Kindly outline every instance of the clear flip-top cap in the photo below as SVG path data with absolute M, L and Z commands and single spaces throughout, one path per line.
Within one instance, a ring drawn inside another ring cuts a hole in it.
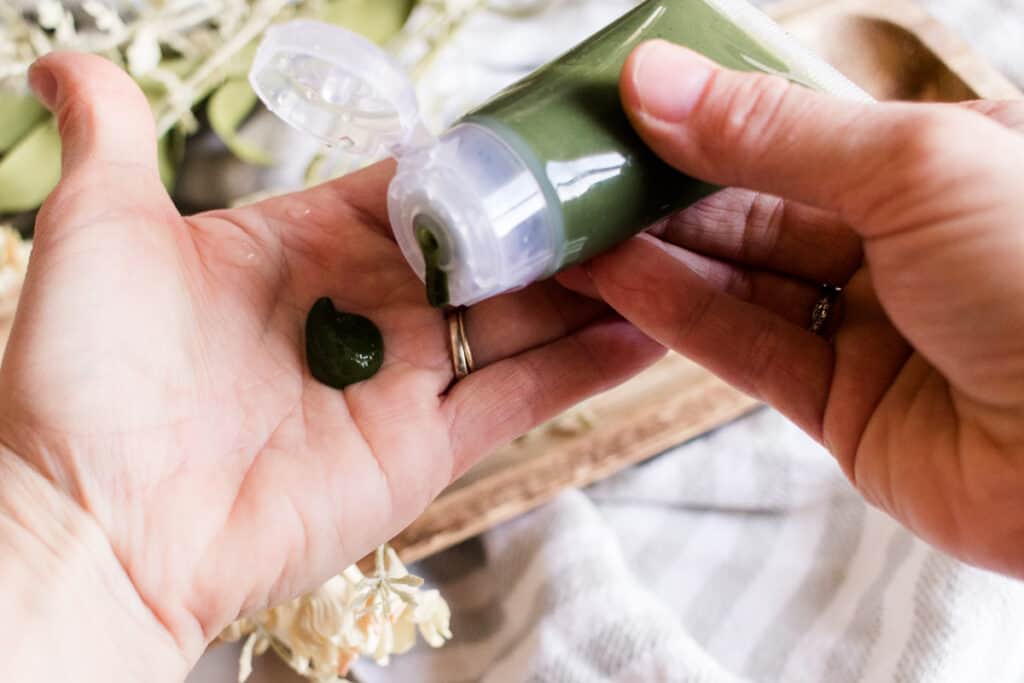
M 351 159 L 369 161 L 385 154 L 400 158 L 395 175 L 389 187 L 388 207 L 391 226 L 403 255 L 421 279 L 426 279 L 426 263 L 416 229 L 425 229 L 437 244 L 436 266 L 447 294 L 435 296 L 434 304 L 466 305 L 527 284 L 554 272 L 560 252 L 555 235 L 560 235 L 542 188 L 525 161 L 497 136 L 478 125 L 459 125 L 435 139 L 423 126 L 413 83 L 398 63 L 372 41 L 339 27 L 307 20 L 297 20 L 269 28 L 256 53 L 248 80 L 268 109 L 294 127 L 344 151 Z
M 256 52 L 249 76 L 250 84 L 268 109 L 290 125 L 354 156 L 368 160 L 383 154 L 398 156 L 404 149 L 430 144 L 433 140 L 422 124 L 414 86 L 404 69 L 377 45 L 360 35 L 334 25 L 301 19 L 270 27 Z

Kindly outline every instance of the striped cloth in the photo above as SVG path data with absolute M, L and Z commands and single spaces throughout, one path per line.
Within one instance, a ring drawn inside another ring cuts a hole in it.
M 575 683 L 785 681 L 918 681 L 958 683 L 1024 681 L 1024 584 L 964 566 L 918 541 L 883 514 L 865 505 L 842 477 L 829 456 L 776 414 L 766 409 L 742 422 L 675 450 L 586 491 L 566 493 L 550 505 L 423 564 L 420 570 L 438 584 L 452 606 L 455 640 L 440 651 L 418 650 L 399 658 L 386 670 L 369 665 L 358 669 L 361 682 L 407 681 L 504 683 L 516 681 Z
M 569 492 L 543 508 L 421 564 L 416 570 L 440 588 L 452 607 L 455 639 L 440 651 L 419 648 L 394 660 L 388 669 L 360 663 L 355 674 L 363 683 L 495 683 L 772 682 L 833 682 L 1024 683 L 1024 584 L 963 565 L 931 548 L 864 503 L 842 477 L 830 456 L 776 413 L 763 411 L 581 492 Z M 587 34 L 632 4 L 629 0 L 562 0 L 539 21 L 481 17 L 439 61 L 422 94 L 434 122 L 443 122 Z M 1024 83 L 1024 0 L 924 0 L 938 17 L 956 28 L 1020 83 Z M 233 680 L 237 650 L 221 647 L 202 661 L 188 683 Z M 255 683 L 299 681 L 266 656 L 252 679 Z

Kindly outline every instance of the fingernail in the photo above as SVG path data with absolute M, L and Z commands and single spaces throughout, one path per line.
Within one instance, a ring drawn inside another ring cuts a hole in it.
M 643 112 L 651 117 L 668 122 L 679 122 L 686 118 L 696 106 L 713 72 L 714 65 L 705 58 L 691 50 L 659 40 L 647 43 L 639 48 L 633 66 L 633 85 Z
M 41 103 L 49 109 L 53 109 L 55 102 L 57 91 L 57 81 L 50 69 L 36 61 L 31 67 L 28 76 L 29 85 Z

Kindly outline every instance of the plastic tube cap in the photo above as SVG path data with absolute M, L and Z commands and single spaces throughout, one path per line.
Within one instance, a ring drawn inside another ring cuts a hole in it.
M 340 27 L 307 20 L 296 20 L 270 28 L 257 50 L 249 76 L 250 84 L 267 108 L 290 125 L 330 145 L 341 147 L 354 161 L 368 161 L 387 155 L 398 157 L 399 164 L 388 194 L 389 219 L 401 251 L 421 280 L 425 278 L 424 256 L 416 239 L 416 222 L 428 222 L 439 247 L 439 268 L 446 276 L 450 305 L 468 305 L 503 292 L 517 289 L 554 272 L 559 260 L 561 226 L 537 180 L 523 159 L 491 132 L 478 125 L 460 124 L 436 139 L 424 128 L 413 84 L 400 65 L 373 42 Z
M 422 123 L 414 86 L 403 68 L 378 46 L 362 36 L 334 25 L 300 19 L 269 28 L 256 53 L 249 75 L 250 84 L 268 109 L 284 121 L 332 146 L 338 146 L 356 159 L 370 160 L 385 155 L 398 156 L 407 149 L 433 144 L 434 140 Z

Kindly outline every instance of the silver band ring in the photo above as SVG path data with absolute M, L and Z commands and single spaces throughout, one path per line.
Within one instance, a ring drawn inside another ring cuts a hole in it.
M 823 284 L 821 287 L 821 296 L 812 309 L 809 330 L 813 333 L 819 336 L 824 336 L 828 333 L 830 326 L 829 324 L 835 311 L 837 301 L 842 291 L 841 288 L 828 284 Z
M 465 329 L 465 308 L 458 308 L 447 315 L 449 334 L 450 349 L 454 374 L 456 381 L 463 379 L 474 371 L 473 355 L 469 345 Z

